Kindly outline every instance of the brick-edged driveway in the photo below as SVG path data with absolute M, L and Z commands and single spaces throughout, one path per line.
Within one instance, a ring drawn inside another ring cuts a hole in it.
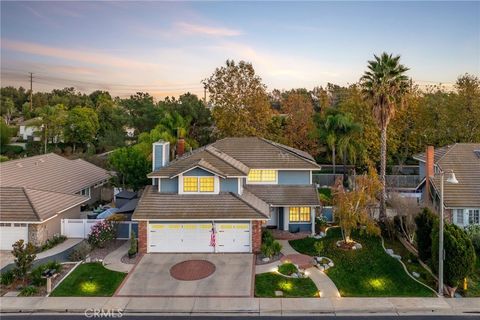
M 252 254 L 158 254 L 146 254 L 142 258 L 130 273 L 117 292 L 116 296 L 168 296 L 231 297 L 247 297 L 253 295 L 254 266 Z M 209 276 L 203 279 L 191 281 L 183 281 L 174 279 L 170 274 L 170 268 L 177 263 L 188 260 L 197 260 L 195 259 L 206 260 L 212 262 L 216 268 L 215 272 Z

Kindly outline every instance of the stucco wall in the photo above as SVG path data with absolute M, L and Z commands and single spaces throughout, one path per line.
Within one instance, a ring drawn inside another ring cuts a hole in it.
M 160 181 L 160 192 L 167 193 L 178 193 L 178 177 L 176 177 L 172 179 L 165 178 L 161 178 Z
M 278 173 L 278 184 L 291 185 L 301 184 L 300 185 L 310 184 L 310 171 L 285 171 L 279 170 Z
M 212 173 L 207 171 L 200 168 L 194 168 L 182 174 L 185 176 L 213 176 L 213 174 Z
M 226 179 L 220 178 L 220 192 L 229 192 L 238 193 L 238 178 L 228 178 Z

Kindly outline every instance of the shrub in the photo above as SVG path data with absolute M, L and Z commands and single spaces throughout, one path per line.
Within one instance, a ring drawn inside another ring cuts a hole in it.
M 464 278 L 470 275 L 474 270 L 476 257 L 472 242 L 465 231 L 453 224 L 445 224 L 444 233 L 444 250 L 445 254 L 444 267 L 444 273 L 445 283 L 450 287 L 455 288 L 461 284 Z M 435 271 L 438 272 L 438 268 L 439 232 L 438 223 L 436 223 L 432 235 L 432 266 Z
M 261 246 L 261 253 L 266 257 L 271 258 L 273 256 L 273 252 L 271 244 L 267 243 L 263 243 Z
M 331 188 L 320 188 L 319 190 L 318 188 L 319 198 L 321 202 L 324 206 L 331 206 L 333 202 L 332 197 L 332 192 Z
M 80 261 L 84 260 L 91 251 L 91 246 L 86 242 L 82 242 L 70 253 L 69 258 L 70 261 Z
M 129 255 L 133 255 L 137 253 L 137 240 L 135 234 L 135 233 L 132 229 L 130 237 L 130 247 L 128 253 Z
M 7 270 L 9 271 L 3 272 L 0 275 L 0 283 L 7 286 L 11 284 L 15 279 L 15 275 L 13 270 Z
M 61 271 L 62 267 L 62 266 L 59 262 L 55 261 L 52 261 L 45 264 L 40 265 L 33 269 L 32 270 L 30 274 L 30 277 L 32 285 L 37 286 L 42 286 L 46 284 L 46 279 L 42 277 L 42 273 L 46 270 L 51 269 L 55 270 L 55 273 L 59 273 Z
M 38 291 L 38 290 L 35 286 L 31 285 L 23 288 L 20 293 L 20 296 L 31 296 L 35 295 Z
M 465 230 L 467 234 L 471 240 L 477 254 L 477 256 L 480 256 L 480 225 L 476 224 L 474 224 L 466 227 Z
M 16 276 L 20 279 L 24 280 L 28 272 L 31 268 L 34 261 L 36 257 L 36 248 L 30 243 L 25 244 L 22 238 L 13 244 L 13 248 L 12 253 L 15 258 L 14 262 L 15 264 L 14 272 Z
M 8 156 L 14 157 L 23 153 L 24 151 L 24 150 L 21 146 L 15 145 L 5 145 L 3 146 L 2 147 L 2 151 L 1 153 Z
M 99 222 L 93 226 L 89 235 L 88 236 L 88 240 L 89 244 L 93 247 L 104 247 L 106 243 L 115 239 L 116 237 L 116 229 L 113 222 L 106 220 L 104 220 Z
M 5 162 L 9 160 L 10 159 L 6 156 L 0 155 L 0 162 Z
M 415 217 L 415 222 L 417 227 L 415 232 L 416 236 L 417 246 L 419 257 L 422 261 L 427 262 L 431 260 L 432 254 L 432 238 L 431 236 L 434 224 L 438 221 L 438 217 L 428 208 L 423 208 L 422 212 Z
M 278 272 L 282 274 L 290 276 L 291 275 L 294 273 L 298 272 L 298 270 L 296 266 L 294 264 L 290 263 L 284 263 L 278 267 Z
M 265 229 L 262 234 L 262 242 L 265 243 L 271 243 L 275 240 L 274 239 L 273 235 L 271 231 L 267 229 Z
M 54 235 L 53 238 L 47 240 L 41 247 L 37 248 L 37 252 L 42 252 L 44 251 L 52 248 L 59 244 L 64 242 L 67 238 L 66 236 L 62 235 Z
M 282 245 L 277 241 L 273 241 L 273 243 L 271 244 L 273 256 L 276 256 L 280 254 L 282 247 Z
M 324 242 L 322 241 L 316 241 L 314 244 L 314 249 L 317 256 L 319 256 L 324 250 Z

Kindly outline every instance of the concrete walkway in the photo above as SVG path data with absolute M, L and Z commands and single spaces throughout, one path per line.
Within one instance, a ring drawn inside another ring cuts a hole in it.
M 52 248 L 37 254 L 35 261 L 43 259 L 54 256 L 67 250 L 74 246 L 83 241 L 83 239 L 68 239 L 63 242 Z M 14 258 L 10 251 L 0 251 L 0 270 L 6 266 L 14 262 Z
M 175 315 L 253 315 L 271 315 L 275 316 L 290 315 L 362 315 L 368 317 L 375 315 L 429 315 L 433 316 L 448 315 L 460 315 L 476 317 L 480 314 L 480 298 L 465 298 L 459 299 L 437 298 L 326 298 L 322 299 L 314 298 L 297 299 L 279 298 L 230 298 L 214 297 L 210 298 L 196 297 L 28 297 L 0 297 L 0 313 L 79 313 L 84 314 L 85 310 L 120 310 L 123 314 L 146 313 L 157 313 Z
M 312 267 L 307 269 L 309 276 L 315 284 L 320 292 L 322 298 L 337 298 L 341 296 L 336 286 L 332 280 L 323 272 L 319 270 L 315 267 Z M 300 255 L 301 253 L 297 252 L 289 243 L 287 240 L 278 240 L 282 246 L 281 254 L 288 255 Z M 277 262 L 266 265 L 257 266 L 256 274 L 263 272 L 257 272 L 260 270 L 264 272 L 269 272 L 278 265 L 279 262 Z
M 127 254 L 130 247 L 130 241 L 126 241 L 122 246 L 111 252 L 104 258 L 103 263 L 106 268 L 115 271 L 127 273 L 131 271 L 135 264 L 128 264 L 121 262 L 121 258 Z

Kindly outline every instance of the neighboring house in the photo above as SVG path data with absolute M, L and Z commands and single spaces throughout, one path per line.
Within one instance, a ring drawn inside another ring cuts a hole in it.
M 168 142 L 158 142 L 153 144 L 153 172 L 148 175 L 153 183 L 145 189 L 131 220 L 139 220 L 139 249 L 141 253 L 154 252 L 259 252 L 261 243 L 261 228 L 267 226 L 293 232 L 303 231 L 314 232 L 314 223 L 316 210 L 320 205 L 316 189 L 312 183 L 312 171 L 321 169 L 309 154 L 265 139 L 253 137 L 225 138 L 169 162 L 170 146 Z
M 35 118 L 20 122 L 19 127 L 18 136 L 22 138 L 22 140 L 26 141 L 30 140 L 37 141 L 41 141 L 40 131 L 41 133 L 42 129 L 37 125 L 41 118 Z
M 460 226 L 467 226 L 471 224 L 480 224 L 480 143 L 458 143 L 436 149 L 428 147 L 426 153 L 420 154 L 413 157 L 420 162 L 420 175 L 424 180 L 422 186 L 423 201 L 428 204 L 433 204 L 437 210 L 440 204 L 440 171 L 446 171 L 453 170 L 458 181 L 458 184 L 444 183 L 444 201 L 445 215 L 448 221 Z
M 61 218 L 80 218 L 81 206 L 94 203 L 100 200 L 112 200 L 112 191 L 107 185 L 110 174 L 105 170 L 81 159 L 70 160 L 55 154 L 52 153 L 0 163 L 0 250 L 10 250 L 13 243 L 19 239 L 23 239 L 36 245 L 40 245 L 53 236 L 61 232 Z

